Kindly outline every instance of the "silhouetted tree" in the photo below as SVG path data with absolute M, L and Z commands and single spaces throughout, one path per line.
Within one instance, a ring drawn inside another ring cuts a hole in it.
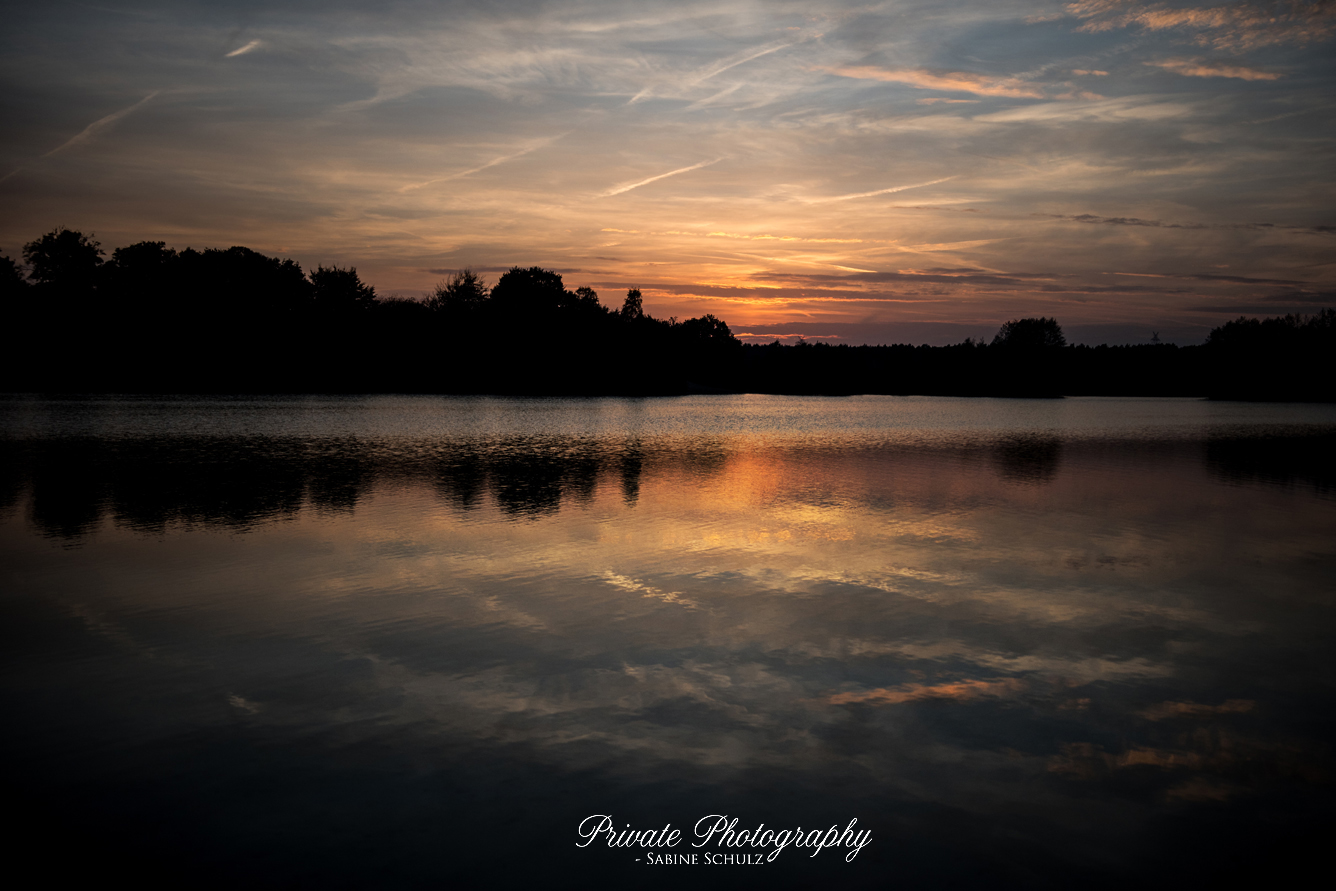
M 1331 374 L 1336 353 L 1336 310 L 1327 308 L 1312 316 L 1296 314 L 1264 319 L 1241 317 L 1211 331 L 1206 346 L 1211 366 L 1211 395 L 1217 398 L 1271 400 L 1331 400 L 1336 398 L 1336 375 Z
M 396 328 L 404 328 L 405 332 L 430 322 L 431 309 L 423 302 L 405 297 L 395 296 L 377 299 L 374 308 L 383 325 L 388 325 L 392 337 Z
M 160 241 L 145 241 L 114 250 L 111 260 L 102 268 L 102 277 L 112 301 L 121 307 L 138 307 L 144 311 L 165 309 L 165 304 L 178 284 L 175 280 L 178 267 L 178 254 Z
M 110 262 L 125 270 L 141 275 L 168 267 L 177 257 L 177 252 L 166 247 L 165 242 L 159 241 L 144 241 L 132 245 L 115 249 Z
M 532 320 L 552 312 L 566 302 L 566 294 L 560 274 L 536 266 L 526 269 L 515 267 L 504 273 L 490 292 L 490 301 L 497 310 L 518 314 L 517 321 Z
M 628 290 L 621 309 L 621 316 L 626 319 L 639 319 L 644 317 L 643 306 L 641 290 L 634 288 Z
M 732 335 L 727 323 L 710 314 L 701 317 L 689 319 L 679 325 L 680 330 L 692 340 L 700 343 L 719 344 L 730 344 L 740 342 Z
M 83 289 L 92 287 L 103 255 L 98 242 L 79 232 L 60 227 L 25 245 L 23 249 L 23 256 L 30 269 L 30 276 L 35 282 L 64 289 Z
M 18 298 L 26 292 L 28 284 L 21 270 L 16 262 L 7 256 L 0 255 L 0 303 L 7 303 Z
M 217 318 L 233 317 L 250 324 L 262 318 L 294 314 L 310 305 L 312 286 L 299 264 L 292 260 L 269 257 L 240 245 L 225 250 L 210 249 L 200 252 L 188 248 L 179 254 L 184 279 L 190 282 L 206 312 Z
M 161 347 L 154 348 L 154 342 L 161 334 L 164 327 L 169 326 L 182 315 L 182 303 L 193 287 L 180 276 L 180 256 L 161 241 L 146 241 L 115 249 L 111 259 L 100 269 L 98 291 L 107 336 L 115 341 L 127 354 L 126 364 L 137 367 L 136 373 L 148 373 L 154 353 L 161 353 Z
M 467 267 L 456 272 L 448 279 L 437 284 L 433 292 L 426 300 L 426 304 L 433 312 L 472 311 L 482 306 L 488 298 L 489 290 L 486 281 Z
M 1066 340 L 1056 319 L 1043 317 L 1013 320 L 1004 324 L 992 341 L 992 346 L 1010 349 L 1038 349 L 1059 348 L 1066 345 Z
M 320 265 L 308 275 L 316 308 L 321 311 L 337 313 L 350 313 L 368 310 L 377 303 L 374 287 L 362 283 L 355 267 L 341 268 L 336 266 L 326 267 Z
M 602 306 L 598 299 L 597 293 L 591 287 L 583 286 L 576 289 L 575 294 L 577 305 L 585 309 L 602 309 Z

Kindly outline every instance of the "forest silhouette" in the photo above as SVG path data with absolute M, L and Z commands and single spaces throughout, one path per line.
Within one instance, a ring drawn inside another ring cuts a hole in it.
M 990 343 L 971 340 L 951 346 L 857 346 L 810 343 L 756 345 L 740 343 L 724 321 L 710 314 L 682 321 L 647 315 L 639 289 L 629 289 L 619 309 L 609 309 L 590 287 L 567 289 L 559 273 L 535 266 L 510 268 L 492 286 L 470 269 L 461 270 L 440 283 L 426 300 L 379 296 L 352 268 L 324 267 L 304 272 L 299 264 L 241 247 L 177 251 L 153 240 L 115 249 L 108 260 L 96 239 L 61 227 L 23 246 L 22 263 L 0 256 L 0 309 L 7 333 L 0 383 L 5 392 L 92 393 L 198 393 L 379 392 L 522 395 L 655 395 L 734 392 L 843 395 L 857 393 L 1053 397 L 1064 395 L 1208 395 L 1216 398 L 1327 401 L 1336 398 L 1336 376 L 1330 373 L 1336 349 L 1336 310 L 1259 320 L 1240 317 L 1213 330 L 1205 345 L 1181 347 L 1162 343 L 1094 347 L 1068 345 L 1056 318 L 1007 320 Z

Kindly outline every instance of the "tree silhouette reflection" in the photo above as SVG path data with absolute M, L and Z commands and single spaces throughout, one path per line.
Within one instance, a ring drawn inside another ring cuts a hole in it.
M 1028 484 L 1040 484 L 1048 482 L 1056 475 L 1061 459 L 1063 446 L 1061 440 L 1051 437 L 1030 436 L 1004 439 L 992 448 L 992 460 L 1000 476 L 1006 480 Z
M 503 514 L 515 519 L 551 516 L 567 504 L 591 503 L 602 483 L 620 490 L 626 502 L 634 504 L 646 462 L 644 445 L 638 441 L 599 443 L 578 439 L 518 437 L 484 444 L 468 441 L 398 444 L 393 448 L 353 438 L 312 441 L 298 438 L 184 437 L 116 440 L 73 438 L 40 441 L 6 440 L 2 506 L 12 506 L 30 493 L 29 519 L 46 535 L 75 541 L 93 531 L 108 515 L 121 525 L 145 531 L 162 531 L 174 525 L 220 526 L 241 530 L 307 509 L 352 512 L 378 482 L 392 480 L 430 487 L 447 504 L 460 511 L 478 510 L 489 496 Z M 658 465 L 667 468 L 678 465 L 706 474 L 723 467 L 717 455 L 703 460 L 697 453 L 669 453 Z

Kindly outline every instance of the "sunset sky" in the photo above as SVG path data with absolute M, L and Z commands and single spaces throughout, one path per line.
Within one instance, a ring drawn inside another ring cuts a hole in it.
M 24 243 L 59 225 L 94 234 L 106 250 L 146 239 L 199 248 L 241 245 L 303 263 L 353 265 L 381 294 L 418 294 L 463 265 L 494 279 L 510 265 L 544 265 L 617 307 L 627 287 L 641 287 L 647 311 L 659 317 L 717 314 L 748 340 L 802 337 L 852 343 L 946 343 L 991 334 L 1009 317 L 1055 315 L 1074 342 L 1200 341 L 1212 327 L 1240 314 L 1277 315 L 1336 304 L 1336 0 L 1188 2 L 1001 0 L 846 2 L 173 2 L 5 3 L 0 68 L 0 252 L 18 259 Z

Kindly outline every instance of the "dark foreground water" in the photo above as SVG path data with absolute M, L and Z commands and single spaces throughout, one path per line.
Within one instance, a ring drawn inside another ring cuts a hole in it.
M 731 887 L 1193 887 L 1216 876 L 1270 881 L 1324 852 L 1332 825 L 1336 727 L 1336 408 L 1172 400 L 709 397 L 655 400 L 521 400 L 321 397 L 308 399 L 0 401 L 0 616 L 5 804 L 24 824 L 9 857 L 58 876 L 236 887 L 572 887 L 653 883 Z M 862 850 L 758 847 L 693 846 L 696 821 L 713 814 L 739 818 L 734 830 L 870 830 Z M 680 830 L 676 847 L 578 847 L 581 820 L 606 813 L 619 828 Z

